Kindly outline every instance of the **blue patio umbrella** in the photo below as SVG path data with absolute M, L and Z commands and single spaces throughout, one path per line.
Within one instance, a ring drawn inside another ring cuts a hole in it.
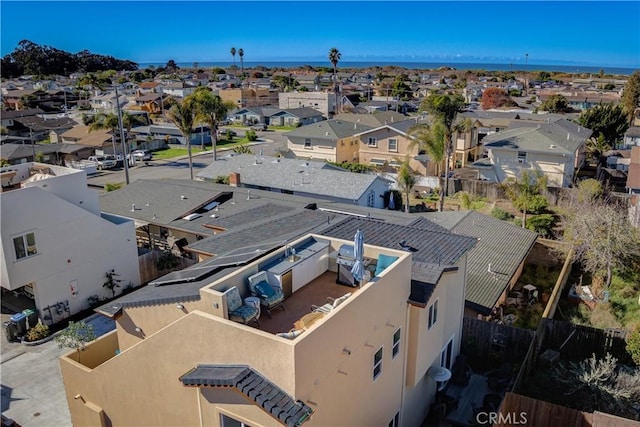
M 388 209 L 391 210 L 395 210 L 395 202 L 394 193 L 390 191 L 389 196 Z
M 358 229 L 354 237 L 354 252 L 355 262 L 351 270 L 351 272 L 355 280 L 359 283 L 361 282 L 364 276 L 364 235 L 362 231 Z

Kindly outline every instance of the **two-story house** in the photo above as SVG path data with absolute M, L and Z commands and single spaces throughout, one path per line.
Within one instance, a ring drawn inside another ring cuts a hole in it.
M 278 94 L 278 106 L 282 109 L 289 109 L 303 107 L 309 107 L 320 111 L 325 118 L 331 118 L 337 111 L 337 97 L 335 93 L 331 92 L 282 92 Z
M 357 135 L 371 128 L 371 126 L 337 119 L 332 119 L 300 127 L 283 134 L 287 139 L 287 147 L 297 158 L 308 159 L 317 159 L 335 162 L 357 162 L 359 158 L 359 140 Z
M 440 385 L 429 374 L 431 368 L 450 368 L 460 348 L 465 285 L 466 255 L 475 239 L 448 233 L 436 225 L 429 231 L 349 215 L 326 223 L 326 212 L 305 209 L 231 233 L 224 233 L 211 239 L 245 241 L 245 246 L 214 257 L 181 272 L 158 279 L 159 286 L 149 286 L 100 308 L 101 313 L 116 320 L 116 330 L 87 345 L 85 352 L 72 352 L 61 357 L 61 367 L 72 420 L 75 425 L 135 424 L 140 425 L 309 425 L 421 425 Z M 368 266 L 363 280 L 353 287 L 336 283 L 336 277 L 343 268 L 337 259 L 344 245 L 351 246 L 357 229 L 364 233 L 364 263 Z M 266 283 L 285 295 L 284 308 L 267 315 L 251 305 L 249 279 L 259 273 L 267 277 Z M 282 241 L 280 236 L 291 236 L 292 230 L 306 227 L 318 230 Z M 399 250 L 397 238 L 404 235 L 415 251 Z M 238 310 L 250 313 L 255 321 L 241 321 Z M 295 249 L 296 258 L 286 254 Z M 127 394 L 121 393 L 126 382 Z
M 123 286 L 140 284 L 137 248 L 133 237 L 134 229 L 133 221 L 118 219 L 100 212 L 97 193 L 87 187 L 86 171 L 38 163 L 26 163 L 0 169 L 3 191 L 0 195 L 2 236 L 0 282 L 3 289 L 25 294 L 31 297 L 42 321 L 46 324 L 55 323 L 89 307 L 89 298 L 93 296 L 110 297 L 110 293 L 104 286 L 106 273 L 114 269 Z
M 584 164 L 585 158 L 585 142 L 591 135 L 593 131 L 564 120 L 540 125 L 533 125 L 529 123 L 514 123 L 510 129 L 488 136 L 483 141 L 484 147 L 489 157 L 470 165 L 478 169 L 482 178 L 494 182 L 502 182 L 509 178 L 519 178 L 524 170 L 539 172 L 545 175 L 549 186 L 566 187 L 571 184 L 576 170 Z
M 422 122 L 416 118 L 396 122 L 392 122 L 361 132 L 356 135 L 359 139 L 359 155 L 360 163 L 373 165 L 382 168 L 386 167 L 394 170 L 400 167 L 405 158 L 409 156 L 409 165 L 413 171 L 421 175 L 436 176 L 437 165 L 429 159 L 428 155 L 420 151 L 420 147 L 416 140 L 411 134 L 411 128 Z

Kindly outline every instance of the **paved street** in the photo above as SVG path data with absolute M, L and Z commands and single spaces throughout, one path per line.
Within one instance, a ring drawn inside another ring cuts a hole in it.
M 148 162 L 138 162 L 136 166 L 129 168 L 129 176 L 131 182 L 141 179 L 189 179 L 188 157 L 184 156 L 179 158 L 162 160 L 152 160 Z M 264 156 L 274 156 L 279 149 L 286 147 L 285 139 L 281 132 L 267 131 L 265 132 L 258 132 L 259 140 L 250 144 L 250 148 L 257 155 L 261 149 Z M 96 174 L 89 177 L 89 184 L 102 186 L 107 183 L 114 183 L 125 182 L 125 175 L 122 169 L 100 171 Z M 206 151 L 202 151 L 198 146 L 193 146 L 192 151 L 194 176 L 213 161 L 213 153 L 209 146 Z M 223 157 L 230 149 L 218 149 L 218 158 Z
M 58 427 L 71 426 L 71 421 L 65 394 L 59 363 L 59 357 L 70 349 L 59 349 L 54 340 L 37 346 L 28 346 L 17 343 L 7 343 L 6 337 L 3 332 L 2 343 L 1 379 L 2 415 L 15 421 L 23 427 Z M 115 323 L 111 320 L 98 314 L 94 314 L 85 320 L 94 326 L 95 333 L 99 336 L 115 329 Z

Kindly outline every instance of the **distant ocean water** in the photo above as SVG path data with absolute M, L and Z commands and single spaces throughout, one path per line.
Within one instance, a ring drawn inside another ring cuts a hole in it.
M 340 69 L 349 68 L 369 68 L 377 66 L 396 66 L 411 69 L 436 69 L 442 67 L 450 67 L 459 70 L 513 71 L 551 71 L 582 74 L 597 74 L 603 69 L 605 74 L 620 75 L 629 75 L 638 69 L 625 67 L 564 65 L 530 64 L 526 65 L 520 64 L 488 63 L 463 63 L 441 62 L 406 62 L 372 61 L 350 62 L 345 61 L 338 64 Z M 253 68 L 260 66 L 271 68 L 295 68 L 307 65 L 315 67 L 332 67 L 328 61 L 256 61 L 252 62 L 244 61 L 244 68 Z M 198 67 L 203 68 L 219 67 L 227 68 L 234 64 L 230 61 L 223 62 L 198 62 Z M 139 63 L 139 67 L 143 69 L 149 66 L 163 66 L 167 63 Z M 184 63 L 178 62 L 178 67 L 189 68 L 193 67 L 194 62 Z M 236 65 L 240 68 L 240 62 L 236 60 Z

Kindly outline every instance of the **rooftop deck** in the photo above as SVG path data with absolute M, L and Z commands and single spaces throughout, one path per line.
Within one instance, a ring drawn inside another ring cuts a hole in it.
M 276 309 L 271 312 L 272 318 L 269 318 L 265 310 L 262 310 L 259 321 L 260 325 L 259 329 L 274 334 L 282 332 L 287 332 L 294 328 L 295 322 L 312 311 L 311 305 L 321 306 L 327 303 L 327 297 L 338 298 L 349 292 L 353 294 L 357 293 L 361 289 L 342 285 L 336 283 L 337 273 L 331 271 L 327 271 L 310 282 L 287 298 L 284 303 L 285 310 Z

